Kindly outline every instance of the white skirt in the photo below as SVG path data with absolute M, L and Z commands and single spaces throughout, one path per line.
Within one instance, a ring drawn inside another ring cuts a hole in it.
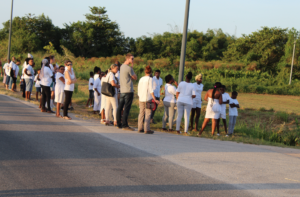
M 65 93 L 63 92 L 55 92 L 55 101 L 56 103 L 60 103 L 60 104 L 64 103 L 65 97 Z

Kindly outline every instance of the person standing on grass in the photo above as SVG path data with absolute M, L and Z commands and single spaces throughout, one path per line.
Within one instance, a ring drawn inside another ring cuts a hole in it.
M 178 115 L 176 122 L 176 130 L 179 135 L 180 133 L 180 126 L 183 115 L 184 115 L 185 123 L 185 128 L 184 130 L 185 134 L 189 134 L 188 131 L 190 114 L 193 104 L 193 100 L 196 96 L 195 90 L 194 89 L 194 85 L 191 83 L 190 82 L 192 78 L 192 72 L 189 72 L 186 76 L 186 81 L 181 81 L 177 89 L 176 95 L 177 99 L 177 103 Z
M 21 60 L 16 60 L 15 69 L 13 80 L 12 89 L 13 92 L 16 92 L 16 90 L 17 84 L 16 86 L 17 79 L 19 75 L 19 66 L 21 62 L 19 61 Z
M 147 109 L 146 104 L 148 102 L 152 100 L 153 99 L 157 105 L 159 104 L 159 100 L 155 97 L 154 93 L 153 84 L 153 78 L 149 76 L 152 74 L 152 70 L 150 66 L 148 65 L 145 69 L 145 76 L 140 79 L 138 85 L 138 86 L 139 106 L 140 110 L 138 118 L 138 131 L 141 133 L 149 134 L 153 134 L 155 132 L 150 130 L 150 124 L 152 109 Z
M 94 109 L 94 114 L 97 114 L 95 113 L 100 112 L 101 106 L 101 78 L 100 80 L 101 76 L 102 75 L 97 74 L 98 78 L 94 81 L 93 87 L 94 91 L 94 106 L 93 111 Z
M 68 108 L 71 102 L 72 96 L 75 86 L 76 81 L 76 77 L 74 72 L 72 68 L 72 63 L 71 61 L 67 61 L 67 65 L 65 73 L 65 85 L 64 90 L 65 94 L 64 111 L 64 119 L 71 120 L 71 119 L 68 115 Z
M 102 124 L 106 124 L 105 110 L 106 104 L 106 96 L 103 94 L 101 94 L 101 102 L 99 115 L 101 115 L 101 118 L 100 123 Z M 101 82 L 101 86 L 102 86 L 104 81 L 106 81 L 106 78 L 108 71 L 107 69 L 105 72 L 101 72 L 100 76 L 101 76 L 100 78 Z
M 27 67 L 25 67 L 24 71 L 25 87 L 26 88 L 25 93 L 25 100 L 30 100 L 30 95 L 32 91 L 33 82 L 32 77 L 33 76 L 34 76 L 33 64 L 34 65 L 33 59 L 30 58 L 28 61 L 28 63 Z
M 94 79 L 93 76 L 94 78 L 94 73 L 92 72 L 90 72 L 90 77 L 88 85 L 89 87 L 89 96 L 86 106 L 87 107 L 92 107 L 94 98 L 94 92 L 93 87 L 94 83 Z M 90 106 L 89 105 L 90 102 Z
M 7 62 L 5 67 L 6 81 L 5 82 L 6 90 L 8 90 L 10 79 L 10 62 L 11 62 L 8 58 L 8 62 Z
M 113 116 L 114 126 L 117 126 L 117 117 L 118 99 L 118 88 L 120 88 L 119 84 L 118 86 L 118 81 L 115 75 L 118 71 L 118 67 L 119 68 L 116 64 L 112 64 L 110 68 L 110 72 L 107 74 L 106 78 L 106 82 L 111 84 L 114 88 L 115 86 L 115 95 L 112 97 L 110 97 L 106 96 L 106 104 L 105 113 L 106 121 L 106 125 L 110 125 L 109 114 L 110 116 L 111 110 L 112 108 L 113 110 Z
M 167 131 L 166 127 L 166 123 L 168 119 L 169 121 L 169 132 L 173 132 L 173 122 L 176 111 L 175 106 L 176 108 L 176 101 L 175 97 L 176 93 L 176 87 L 172 86 L 173 82 L 175 86 L 178 86 L 177 82 L 174 80 L 173 76 L 169 74 L 165 78 L 166 83 L 165 88 L 165 96 L 163 100 L 164 106 L 164 115 L 162 119 L 162 130 Z
M 54 106 L 55 90 L 55 82 L 56 76 L 55 78 L 56 70 L 55 57 L 52 55 L 50 55 L 49 57 L 50 65 L 49 63 L 50 68 L 53 73 L 53 80 L 50 87 L 51 95 L 50 105 L 52 109 Z
M 13 86 L 15 77 L 16 66 L 15 61 L 16 61 L 15 57 L 12 57 L 12 60 L 9 65 L 10 78 L 9 85 L 9 90 L 13 91 L 14 93 L 14 84 Z
M 41 92 L 40 79 L 39 77 L 40 73 L 40 68 L 39 70 L 38 68 L 37 73 L 34 79 L 36 91 L 36 101 L 39 101 L 38 97 L 40 93 L 41 96 Z
M 218 137 L 220 134 L 219 130 L 220 118 L 222 118 L 223 123 L 225 131 L 226 135 L 227 134 L 227 130 L 226 115 L 226 104 L 229 104 L 230 99 L 231 99 L 229 94 L 225 92 L 226 88 L 225 84 L 224 86 L 223 84 L 220 89 L 220 91 L 222 94 L 222 98 L 223 102 L 221 106 L 221 111 L 219 119 L 217 121 L 217 133 Z
M 62 64 L 60 67 L 59 65 L 58 72 L 56 74 L 56 80 L 55 97 L 55 102 L 57 103 L 56 110 L 56 117 L 62 118 L 62 116 L 60 114 L 60 110 L 61 106 L 63 103 L 65 99 L 65 95 L 64 91 L 65 85 L 65 77 L 64 79 L 65 68 Z
M 221 110 L 221 106 L 223 102 L 222 98 L 222 94 L 220 91 L 220 89 L 222 85 L 220 82 L 216 82 L 213 89 L 208 90 L 205 96 L 204 100 L 208 102 L 206 110 L 206 113 L 204 121 L 202 125 L 201 131 L 198 134 L 199 138 L 210 120 L 211 118 L 212 120 L 212 135 L 214 135 L 215 129 L 217 124 L 217 120 L 220 116 Z
M 199 132 L 198 128 L 199 120 L 201 112 L 202 99 L 201 97 L 203 89 L 202 79 L 202 75 L 201 73 L 195 77 L 196 82 L 194 83 L 193 83 L 196 95 L 196 97 L 193 101 L 193 107 L 191 111 L 190 128 L 190 130 L 193 130 L 193 123 L 195 115 L 196 112 L 195 124 L 195 128 L 194 131 Z
M 42 99 L 41 106 L 41 112 L 54 113 L 56 113 L 51 110 L 50 103 L 51 95 L 50 86 L 53 80 L 53 73 L 51 69 L 50 70 L 49 62 L 47 59 L 43 59 L 42 62 L 41 70 L 40 75 L 39 74 L 41 80 L 40 84 L 42 89 L 42 96 L 41 101 Z M 45 105 L 47 101 L 47 109 L 46 111 Z
M 1 63 L 1 76 L 3 76 L 3 83 L 5 88 L 6 86 L 6 71 L 5 71 L 7 63 L 5 63 L 2 67 L 2 61 Z
M 229 102 L 229 128 L 228 135 L 225 136 L 227 137 L 233 134 L 235 125 L 236 123 L 236 119 L 238 115 L 238 108 L 240 108 L 239 103 L 237 100 L 238 93 L 235 90 L 233 93 L 232 91 L 232 95 L 231 98 Z
M 128 53 L 126 56 L 126 60 L 122 66 L 121 65 L 120 74 L 120 101 L 117 112 L 117 120 L 118 128 L 122 128 L 123 130 L 127 130 L 134 131 L 134 129 L 128 126 L 128 118 L 130 111 L 134 95 L 133 82 L 132 80 L 137 80 L 137 77 L 133 69 L 134 61 L 134 57 L 132 54 Z M 121 118 L 121 113 L 124 107 L 125 107 L 122 118 L 122 121 Z
M 154 90 L 154 94 L 156 98 L 156 100 L 159 100 L 160 102 L 160 91 L 162 87 L 163 83 L 163 81 L 160 77 L 161 72 L 160 70 L 156 70 L 154 75 L 153 80 L 155 82 L 156 86 Z M 151 123 L 156 124 L 154 120 L 154 116 L 158 106 L 157 105 L 154 111 L 152 111 L 151 118 Z

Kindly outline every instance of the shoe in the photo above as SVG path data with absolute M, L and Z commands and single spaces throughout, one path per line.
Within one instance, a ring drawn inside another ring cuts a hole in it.
M 144 133 L 144 130 L 140 130 L 140 131 L 137 132 L 139 133 Z
M 179 131 L 177 131 L 177 134 L 181 134 L 181 132 Z
M 117 126 L 118 129 L 122 129 L 122 127 Z
M 145 131 L 144 134 L 154 134 L 154 131 L 150 130 L 151 131 Z
M 162 128 L 163 131 L 167 131 L 167 129 L 166 128 Z
M 169 129 L 168 132 L 174 132 L 174 130 L 173 129 Z
M 186 135 L 190 135 L 190 133 L 189 132 L 185 132 Z
M 123 128 L 122 129 L 122 130 L 133 131 L 134 131 L 136 130 L 130 127 L 125 127 Z

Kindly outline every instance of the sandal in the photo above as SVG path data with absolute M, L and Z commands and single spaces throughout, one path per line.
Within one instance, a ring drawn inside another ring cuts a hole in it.
M 63 119 L 70 120 L 71 120 L 73 119 L 67 116 L 64 116 Z
M 56 117 L 60 118 L 64 118 L 60 115 L 58 117 L 56 114 Z

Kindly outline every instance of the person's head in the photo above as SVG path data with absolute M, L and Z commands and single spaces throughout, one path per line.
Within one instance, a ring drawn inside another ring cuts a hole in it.
M 189 82 L 190 82 L 193 76 L 192 72 L 188 72 L 188 74 L 186 76 L 186 81 Z
M 61 65 L 60 67 L 59 65 L 58 71 L 59 73 L 64 74 L 65 70 L 65 66 Z
M 90 77 L 93 78 L 94 77 L 94 73 L 92 72 L 90 72 Z
M 152 69 L 150 65 L 146 66 L 145 70 L 145 74 L 148 75 L 152 74 Z
M 105 71 L 105 77 L 108 73 L 108 70 Z
M 197 84 L 201 84 L 202 82 L 202 74 L 201 73 L 199 74 L 195 77 L 195 79 L 197 83 Z
M 121 65 L 119 61 L 115 61 L 115 63 L 119 68 L 120 70 Z
M 21 64 L 20 60 L 16 60 L 16 65 L 20 66 L 19 65 Z
M 166 83 L 171 84 L 175 81 L 172 75 L 171 76 L 170 74 L 166 76 L 165 79 Z
M 235 91 L 233 91 L 232 94 L 231 98 L 234 99 L 236 99 L 238 95 L 239 94 Z
M 156 70 L 154 76 L 155 74 L 155 78 L 156 76 L 158 80 L 159 79 L 161 72 L 160 70 Z
M 38 68 L 37 72 L 39 75 L 41 70 L 39 69 Z
M 50 63 L 51 64 L 53 64 L 55 62 L 55 58 L 52 54 L 50 57 L 49 55 Z
M 29 58 L 28 63 L 30 66 L 33 66 L 33 62 L 34 63 L 32 58 Z
M 41 66 L 46 65 L 44 66 L 49 67 L 49 63 L 48 59 L 43 59 L 41 63 Z
M 105 72 L 101 72 L 100 76 L 102 77 L 100 78 L 105 77 Z
M 71 61 L 69 59 L 66 63 L 66 67 L 68 71 L 69 69 L 69 72 L 72 68 L 72 66 L 73 66 Z
M 9 59 L 7 59 L 7 62 L 10 63 L 12 61 Z
M 214 85 L 213 93 L 212 94 L 212 95 L 213 100 L 216 92 L 216 91 L 220 89 L 222 85 L 220 82 L 216 82 Z
M 220 91 L 223 95 L 225 93 L 226 87 L 225 85 L 222 85 L 220 89 Z
M 129 52 L 126 56 L 126 63 L 129 64 L 133 63 L 134 59 L 134 56 L 130 53 Z
M 119 69 L 118 65 L 114 64 L 112 64 L 110 68 L 111 72 L 116 73 L 117 73 Z
M 49 64 L 50 62 L 50 57 L 46 57 L 43 59 L 47 59 Z
M 100 74 L 98 73 L 100 68 L 96 66 L 94 68 L 94 74 Z
M 16 60 L 14 56 L 12 58 L 13 63 L 14 62 L 16 61 Z

